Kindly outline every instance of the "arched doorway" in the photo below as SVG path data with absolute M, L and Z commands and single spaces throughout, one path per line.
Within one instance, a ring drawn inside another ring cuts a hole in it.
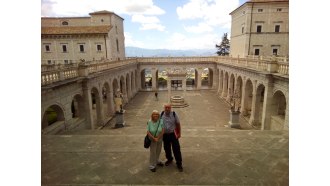
M 59 105 L 54 104 L 47 108 L 43 115 L 42 120 L 42 133 L 45 134 L 50 134 L 48 133 L 54 134 L 58 133 L 63 130 L 65 130 L 65 118 L 63 110 Z
M 161 69 L 157 70 L 156 74 L 158 75 L 157 79 L 157 83 L 158 87 L 156 88 L 163 90 L 167 90 L 167 81 L 168 77 L 167 72 L 165 69 Z
M 83 118 L 85 113 L 84 109 L 83 100 L 82 96 L 78 94 L 74 96 L 73 99 L 71 103 L 71 110 L 72 118 Z
M 196 79 L 196 74 L 198 74 L 196 69 L 194 68 L 187 68 L 186 71 L 186 89 L 189 90 L 187 89 L 192 89 L 196 88 L 197 84 Z
M 251 80 L 249 78 L 246 82 L 245 89 L 245 95 L 243 99 L 244 99 L 245 105 L 244 103 L 244 108 L 242 108 L 242 115 L 248 120 L 250 119 L 252 107 L 252 103 L 253 89 L 253 85 Z
M 278 92 L 277 90 L 273 96 L 273 98 L 272 103 L 270 111 L 271 115 L 270 130 L 283 130 L 285 121 L 286 109 L 287 105 L 285 96 L 282 91 L 278 90 Z
M 102 103 L 104 114 L 104 116 L 109 117 L 112 115 L 111 110 L 111 101 L 113 101 L 109 99 L 111 99 L 109 95 L 110 95 L 110 87 L 108 83 L 106 81 L 103 85 L 102 90 Z
M 212 88 L 213 84 L 213 76 L 214 74 L 212 69 L 210 68 L 204 68 L 201 75 L 202 79 L 201 80 L 201 84 L 204 89 L 207 89 Z
M 141 88 L 145 90 L 150 89 L 151 91 L 152 87 L 152 76 L 151 69 L 143 69 L 141 72 Z

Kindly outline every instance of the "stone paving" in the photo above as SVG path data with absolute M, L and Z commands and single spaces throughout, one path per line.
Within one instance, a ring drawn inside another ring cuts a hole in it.
M 160 111 L 167 98 L 167 92 L 159 92 L 159 101 L 155 101 L 153 92 L 139 92 L 125 108 L 125 115 L 126 127 L 114 129 L 114 119 L 103 130 L 85 130 L 71 131 L 61 135 L 42 135 L 41 181 L 42 185 L 181 185 L 289 185 L 289 135 L 287 131 L 262 131 L 253 129 L 241 118 L 242 129 L 234 129 L 226 127 L 229 120 L 229 106 L 217 97 L 214 91 L 202 91 L 187 91 L 184 96 L 189 104 L 187 108 L 174 108 L 182 123 L 182 136 L 180 140 L 184 171 L 180 173 L 174 164 L 157 168 L 157 172 L 153 173 L 148 169 L 149 149 L 143 149 L 143 139 L 146 133 L 146 123 L 150 116 L 152 110 L 156 109 Z M 161 152 L 161 160 L 165 161 L 164 151 Z M 182 91 L 177 94 L 182 95 Z

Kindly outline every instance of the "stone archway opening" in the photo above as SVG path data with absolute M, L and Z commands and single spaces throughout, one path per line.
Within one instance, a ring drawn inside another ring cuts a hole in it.
M 196 80 L 196 73 L 198 74 L 196 69 L 194 68 L 187 68 L 186 71 L 186 87 L 188 91 L 190 89 L 191 90 L 195 88 L 196 88 L 197 85 Z
M 104 116 L 109 117 L 110 117 L 112 113 L 111 112 L 111 108 L 110 87 L 108 83 L 104 83 L 103 87 L 102 88 L 102 105 L 104 113 Z
M 213 78 L 214 74 L 212 69 L 210 68 L 204 68 L 201 75 L 201 84 L 202 88 L 207 89 L 212 88 L 213 86 Z
M 244 108 L 242 108 L 242 113 L 243 117 L 244 117 L 249 121 L 251 115 L 252 107 L 253 88 L 253 85 L 250 79 L 246 81 L 245 92 L 245 97 L 243 98 L 245 101 Z
M 94 125 L 100 126 L 101 124 L 102 126 L 102 117 L 101 108 L 103 105 L 102 101 L 102 97 L 100 97 L 100 94 L 98 89 L 94 87 L 91 89 L 92 107 L 92 118 Z
M 271 115 L 270 130 L 283 130 L 285 122 L 285 117 L 287 106 L 286 100 L 285 96 L 282 91 L 276 91 L 274 95 L 273 96 L 273 100 L 271 105 L 271 109 L 270 111 Z
M 143 69 L 141 72 L 141 89 L 146 90 L 151 90 L 152 88 L 152 76 L 151 69 L 145 68 L 147 69 Z
M 56 105 L 51 105 L 51 106 L 47 108 L 43 115 L 42 120 L 42 133 L 45 134 L 56 134 L 60 132 L 61 131 L 65 130 L 65 121 L 64 112 L 60 106 Z
M 73 99 L 71 103 L 71 110 L 72 118 L 83 118 L 85 113 L 84 111 L 84 107 L 83 100 L 82 96 L 78 94 L 73 97 Z
M 167 82 L 168 78 L 167 71 L 164 69 L 160 69 L 158 70 L 157 70 L 156 74 L 158 75 L 157 82 L 157 88 L 161 90 L 166 90 L 167 88 Z

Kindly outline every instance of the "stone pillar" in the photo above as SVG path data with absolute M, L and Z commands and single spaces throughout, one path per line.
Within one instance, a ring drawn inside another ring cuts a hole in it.
M 261 126 L 261 130 L 268 130 L 270 129 L 271 115 L 271 114 L 276 111 L 273 111 L 273 96 L 272 94 L 273 90 L 273 86 L 267 85 L 265 85 L 264 100 L 263 106 L 262 121 Z
M 88 129 L 94 129 L 94 126 L 92 112 L 92 105 L 91 90 L 87 87 L 83 87 L 84 104 L 84 108 L 85 118 L 86 119 L 85 124 L 85 128 Z
M 198 71 L 197 78 L 197 83 L 196 81 L 197 85 L 197 89 L 200 90 L 201 88 L 202 72 L 201 74 L 201 70 L 202 71 L 201 69 L 199 73 Z M 196 76 L 195 75 L 195 77 L 196 77 Z
M 230 101 L 230 97 L 231 97 L 233 91 L 232 88 L 232 82 L 230 81 L 232 81 L 229 75 L 228 79 L 229 77 L 229 80 L 227 92 L 226 101 L 229 102 Z
M 182 82 L 183 95 L 185 98 L 186 92 L 186 78 L 184 78 L 183 77 Z
M 241 104 L 240 112 L 244 115 L 242 116 L 246 115 L 246 111 L 245 107 L 246 101 L 248 98 L 248 96 L 246 94 L 246 89 L 245 91 L 246 85 L 246 83 L 243 79 L 242 83 L 243 83 L 242 87 L 242 91 Z
M 222 98 L 226 98 L 227 94 L 226 96 L 227 90 L 226 86 L 227 84 L 228 78 L 226 79 L 224 74 L 223 78 L 222 91 L 221 96 Z
M 260 123 L 259 119 L 260 105 L 260 96 L 257 92 L 255 88 L 254 87 L 253 92 L 252 103 L 251 114 L 249 122 L 252 125 L 258 126 Z
M 157 70 L 154 68 L 152 68 L 152 90 L 155 91 L 157 90 L 157 73 L 156 75 Z
M 223 86 L 222 83 L 224 81 L 221 81 L 221 73 L 219 69 L 218 78 L 218 83 L 217 81 L 218 86 L 218 90 L 217 91 L 218 95 L 221 95 Z
M 96 95 L 96 104 L 97 120 L 97 125 L 102 126 L 104 121 L 104 113 L 103 108 L 102 95 L 102 91 L 100 91 L 98 95 L 97 97 Z
M 131 78 L 129 78 L 128 83 L 128 90 L 127 91 L 128 95 L 128 99 L 129 101 L 132 97 L 132 93 L 131 84 Z
M 287 98 L 286 102 L 286 106 L 285 117 L 284 126 L 283 130 L 289 130 L 289 101 Z
M 168 78 L 167 81 L 168 97 L 168 100 L 167 98 L 168 103 L 170 103 L 171 93 L 171 78 Z
M 109 91 L 107 94 L 107 99 L 108 111 L 110 116 L 114 114 L 114 104 L 113 99 L 114 101 L 113 95 L 113 91 Z

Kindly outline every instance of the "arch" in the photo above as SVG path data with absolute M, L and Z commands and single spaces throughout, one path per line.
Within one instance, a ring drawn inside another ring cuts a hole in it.
M 285 95 L 281 90 L 277 90 L 274 94 L 272 99 L 272 103 L 270 108 L 271 118 L 270 126 L 270 130 L 283 130 L 285 122 L 285 117 L 287 108 L 287 104 Z
M 71 110 L 72 118 L 83 118 L 85 114 L 84 105 L 84 101 L 82 95 L 78 94 L 77 94 L 73 96 L 71 103 Z
M 245 95 L 243 99 L 244 99 L 245 103 L 243 106 L 245 108 L 241 108 L 242 110 L 242 114 L 245 118 L 249 119 L 251 114 L 252 106 L 253 87 L 253 84 L 251 80 L 249 79 L 247 79 L 245 83 Z
M 149 68 L 144 68 L 146 69 L 142 69 L 140 73 L 141 77 L 141 89 L 151 89 L 152 87 L 152 78 L 151 69 Z
M 65 118 L 64 111 L 61 106 L 60 106 L 57 104 L 53 104 L 47 108 L 43 114 L 42 121 L 42 130 L 43 130 L 50 126 L 59 125 L 65 128 L 64 123 L 65 125 Z
M 230 78 L 228 84 L 228 93 L 227 98 L 231 98 L 229 97 L 233 96 L 235 88 L 235 75 L 232 73 L 231 72 Z
M 92 119 L 94 122 L 92 123 L 99 125 L 100 123 L 101 125 L 103 121 L 102 116 L 102 111 L 103 109 L 101 108 L 103 104 L 102 101 L 102 97 L 100 97 L 100 92 L 96 87 L 92 87 L 94 88 L 91 88 L 92 106 Z
M 185 70 L 187 75 L 186 76 L 186 89 L 193 89 L 194 86 L 195 88 L 197 84 L 196 81 L 196 69 L 194 68 L 186 68 Z
M 104 82 L 103 86 L 102 87 L 102 105 L 104 113 L 103 113 L 105 117 L 110 117 L 112 113 L 111 112 L 111 103 L 112 101 L 110 97 L 110 93 L 111 91 L 110 86 L 108 82 Z
M 126 94 L 128 101 L 131 97 L 131 89 L 130 84 L 131 80 L 130 82 L 130 77 L 129 73 L 126 73 L 126 80 L 125 78 L 126 83 L 125 81 L 126 87 L 125 86 L 126 90 Z
M 254 115 L 254 121 L 250 124 L 252 124 L 259 127 L 261 126 L 262 116 L 263 106 L 264 98 L 265 86 L 261 83 L 259 83 L 257 88 L 256 91 L 256 95 Z
M 166 69 L 159 68 L 161 69 L 158 69 L 156 73 L 158 76 L 157 80 L 157 84 L 159 89 L 167 89 L 167 84 L 168 74 L 167 76 L 168 72 L 166 70 Z
M 201 75 L 202 79 L 201 80 L 201 85 L 205 87 L 203 88 L 212 88 L 213 84 L 213 80 L 214 72 L 212 68 L 204 68 Z
M 235 91 L 237 92 L 240 99 L 240 103 L 239 104 L 241 103 L 243 98 L 242 99 L 243 87 L 243 80 L 241 76 L 238 76 L 236 82 Z

